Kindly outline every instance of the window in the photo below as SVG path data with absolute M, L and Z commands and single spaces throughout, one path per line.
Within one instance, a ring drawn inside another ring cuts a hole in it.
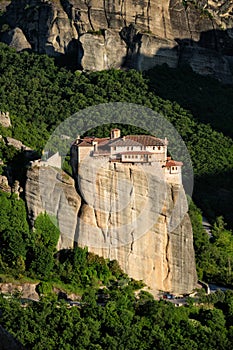
M 134 155 L 132 155 L 132 158 L 134 158 Z
M 114 145 L 113 150 L 116 150 L 116 147 Z
M 162 147 L 158 146 L 158 150 L 162 149 L 160 148 Z
M 174 167 L 172 167 L 172 170 L 174 170 Z
M 154 150 L 157 148 L 154 146 L 153 149 Z
M 135 157 L 136 158 L 138 158 L 137 154 Z
M 149 155 L 150 160 L 151 159 L 151 155 Z
M 131 147 L 131 150 L 133 150 L 133 147 Z
M 127 147 L 127 150 L 129 150 L 129 147 Z

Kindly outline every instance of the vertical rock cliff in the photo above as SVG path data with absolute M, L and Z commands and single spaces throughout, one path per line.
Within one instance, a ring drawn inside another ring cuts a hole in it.
M 166 63 L 173 68 L 181 64 L 188 64 L 197 72 L 205 75 L 209 74 L 227 83 L 233 83 L 232 71 L 233 61 L 233 11 L 231 1 L 183 0 L 131 0 L 127 1 L 73 0 L 12 0 L 3 17 L 1 22 L 10 25 L 10 30 L 3 33 L 0 39 L 15 48 L 19 51 L 30 48 L 34 51 L 48 54 L 52 56 L 72 55 L 77 67 L 87 70 L 99 70 L 125 66 L 142 70 L 148 69 L 158 64 Z
M 80 246 L 87 246 L 89 250 L 106 258 L 117 260 L 124 271 L 135 279 L 142 280 L 153 290 L 162 290 L 177 293 L 188 293 L 194 289 L 197 281 L 191 224 L 187 213 L 188 207 L 184 191 L 182 186 L 165 183 L 153 168 L 143 169 L 140 166 L 108 163 L 96 170 L 89 166 L 81 168 L 77 181 L 79 196 L 76 192 L 72 180 L 63 182 L 55 170 L 48 167 L 40 168 L 40 177 L 38 168 L 34 167 L 28 171 L 28 177 L 26 187 L 26 199 L 29 213 L 32 221 L 40 211 L 45 210 L 49 213 L 57 216 L 61 231 L 60 249 L 69 247 L 75 242 Z
M 74 186 L 74 180 L 63 172 L 51 167 L 40 167 L 35 165 L 27 171 L 27 177 L 25 191 L 25 195 L 29 219 L 32 225 L 39 214 L 46 211 L 49 214 L 56 218 L 59 227 L 62 233 L 59 240 L 57 249 L 61 249 L 73 246 L 74 238 L 74 234 L 77 224 L 77 216 L 80 208 L 81 202 L 80 196 L 77 193 Z

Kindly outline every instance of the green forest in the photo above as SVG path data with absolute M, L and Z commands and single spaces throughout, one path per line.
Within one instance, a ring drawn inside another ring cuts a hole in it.
M 52 223 L 47 214 L 41 214 L 37 217 L 34 230 L 29 228 L 24 202 L 12 194 L 0 193 L 0 207 L 6 209 L 1 212 L 0 229 L 1 235 L 0 282 L 38 282 L 36 289 L 40 297 L 40 302 L 22 298 L 21 293 L 16 291 L 13 295 L 0 294 L 0 323 L 6 329 L 27 349 L 123 349 L 191 349 L 199 349 L 229 349 L 233 340 L 233 291 L 229 290 L 225 292 L 219 291 L 206 296 L 200 290 L 196 296 L 187 298 L 185 306 L 178 307 L 165 300 L 155 300 L 151 294 L 140 289 L 144 286 L 142 281 L 134 281 L 123 272 L 116 261 L 107 260 L 78 247 L 57 252 L 56 248 L 59 232 Z M 224 265 L 232 252 L 232 238 L 229 231 L 225 231 L 221 220 L 215 225 L 214 234 L 215 241 L 211 245 L 202 229 L 199 211 L 193 203 L 190 207 L 190 214 L 194 228 L 194 237 L 198 272 L 217 281 L 232 283 Z M 79 296 L 79 301 L 75 303 L 70 302 L 65 293 L 55 293 L 54 287 L 67 292 L 72 292 Z M 220 262 L 218 259 L 221 253 L 223 254 Z M 228 254 L 225 263 L 223 257 Z
M 10 167 L 12 174 L 12 181 L 17 180 L 24 186 L 26 167 L 24 153 L 5 145 L 4 138 L 12 136 L 41 154 L 50 135 L 57 125 L 76 112 L 90 106 L 111 102 L 129 102 L 145 106 L 160 113 L 172 123 L 184 140 L 191 156 L 195 178 L 193 199 L 190 203 L 189 213 L 192 222 L 198 279 L 233 287 L 233 238 L 232 234 L 233 220 L 232 212 L 233 150 L 232 132 L 233 114 L 232 108 L 233 88 L 229 86 L 222 86 L 218 81 L 195 74 L 187 67 L 174 70 L 164 65 L 143 74 L 136 71 L 111 70 L 99 72 L 88 72 L 72 71 L 56 66 L 54 59 L 41 55 L 25 52 L 17 53 L 4 44 L 0 44 L 0 111 L 9 111 L 12 123 L 11 128 L 0 127 L 0 159 L 4 162 L 0 166 L 0 174 L 5 174 Z M 213 296 L 200 296 L 197 300 L 190 298 L 187 306 L 178 308 L 163 300 L 157 301 L 148 293 L 140 290 L 143 286 L 142 281 L 134 281 L 124 274 L 116 261 L 108 261 L 78 247 L 58 252 L 56 248 L 59 232 L 47 214 L 38 215 L 33 229 L 29 224 L 23 194 L 19 200 L 16 195 L 0 191 L 0 282 L 19 281 L 38 282 L 39 302 L 28 301 L 22 306 L 21 296 L 17 294 L 11 297 L 0 296 L 0 323 L 28 349 L 199 349 L 229 349 L 233 339 L 233 292 L 218 292 Z M 81 297 L 79 305 L 72 307 L 52 291 L 54 287 L 77 294 Z M 212 224 L 212 238 L 208 237 L 202 226 L 202 211 Z M 89 131 L 97 136 L 108 136 L 112 125 L 106 125 Z M 124 125 L 123 134 L 140 132 L 133 124 L 133 117 L 131 125 Z
M 233 294 L 230 290 L 225 293 L 217 292 L 211 300 L 204 296 L 199 304 L 191 300 L 186 307 L 176 307 L 170 302 L 154 300 L 149 293 L 141 291 L 136 298 L 131 287 L 127 286 L 111 286 L 96 293 L 91 289 L 84 294 L 79 306 L 70 307 L 67 302 L 44 297 L 38 302 L 22 302 L 18 296 L 7 299 L 0 295 L 1 324 L 20 340 L 27 350 L 32 349 L 61 349 L 65 350 L 69 349 L 105 349 L 112 350 L 119 349 L 123 350 L 152 349 L 166 350 L 179 349 L 202 349 L 206 350 L 219 349 L 230 349 L 233 341 L 232 313 L 233 299 Z

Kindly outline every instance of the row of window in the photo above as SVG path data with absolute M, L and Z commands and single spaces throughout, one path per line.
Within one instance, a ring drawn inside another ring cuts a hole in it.
M 127 147 L 127 151 L 135 149 L 134 148 L 132 145 L 131 147 Z M 142 151 L 144 149 L 142 148 L 146 149 L 146 147 L 141 147 L 143 146 L 139 147 L 141 148 Z M 114 152 L 116 150 L 116 146 L 114 146 L 113 148 Z M 160 150 L 161 148 L 161 146 L 158 146 L 157 149 Z M 157 147 L 153 146 L 153 150 L 156 150 L 156 148 Z
M 172 166 L 171 169 L 173 170 L 177 170 L 177 165 L 176 167 Z M 167 171 L 169 171 L 169 168 L 167 168 Z
M 137 158 L 141 159 L 139 158 L 143 159 L 145 157 L 143 155 L 139 156 L 141 155 L 126 155 L 124 156 L 127 160 L 127 158 L 130 159 L 139 159 Z M 151 159 L 151 155 L 147 156 L 150 158 L 148 159 Z
M 128 152 L 129 150 L 133 150 L 134 148 L 132 145 L 131 147 L 127 147 Z M 144 149 L 145 151 L 146 147 L 142 147 L 141 145 L 140 149 L 143 150 Z M 156 150 L 156 147 L 154 146 L 153 145 L 153 150 Z M 162 148 L 159 146 L 157 148 L 159 150 Z M 115 147 L 114 148 L 115 150 Z

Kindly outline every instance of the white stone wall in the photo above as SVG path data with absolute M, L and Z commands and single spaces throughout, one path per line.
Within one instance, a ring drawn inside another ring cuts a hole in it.
M 115 147 L 111 147 L 111 154 L 122 153 L 122 152 L 135 151 L 141 151 L 143 148 L 143 146 L 116 146 L 116 149 L 113 148 Z
M 152 157 L 150 158 L 149 159 L 147 154 L 145 159 L 144 155 L 137 154 L 139 155 L 133 155 L 131 154 L 125 155 L 123 153 L 122 158 L 122 162 L 139 162 L 152 161 Z
M 165 177 L 168 183 L 182 184 L 182 177 L 181 166 L 175 166 L 173 170 L 172 168 L 166 168 L 165 173 Z
M 94 149 L 94 146 L 89 146 L 91 147 L 86 146 L 84 147 L 78 147 L 78 163 L 82 162 L 86 157 L 90 155 L 91 151 L 95 150 Z
M 61 169 L 61 157 L 58 152 L 57 152 L 45 161 L 43 161 L 42 160 L 41 165 L 55 167 Z
M 146 150 L 154 153 L 159 156 L 156 157 L 157 160 L 166 160 L 167 158 L 167 147 L 165 146 L 146 146 Z

